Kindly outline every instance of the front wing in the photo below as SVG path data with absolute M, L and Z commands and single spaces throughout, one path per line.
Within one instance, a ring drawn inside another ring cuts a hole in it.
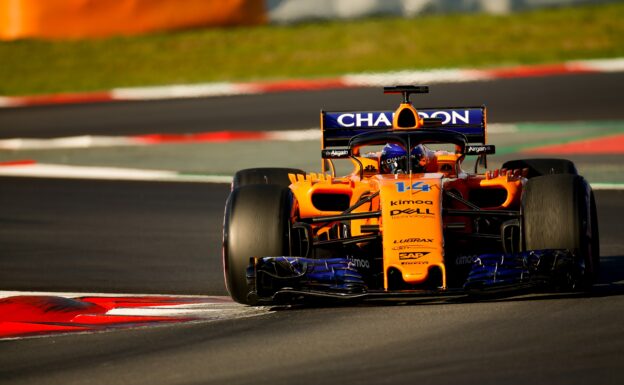
M 351 261 L 346 258 L 315 259 L 299 257 L 281 256 L 254 258 L 247 271 L 247 281 L 250 288 L 250 302 L 258 304 L 269 303 L 289 303 L 312 298 L 348 300 L 395 298 L 421 298 L 446 296 L 453 297 L 470 294 L 511 293 L 529 288 L 560 287 L 572 290 L 582 275 L 582 269 L 575 261 L 577 260 L 571 251 L 563 249 L 551 249 L 529 251 L 511 254 L 489 254 L 474 256 L 470 272 L 462 289 L 452 289 L 440 288 L 436 290 L 396 290 L 392 291 L 374 290 L 368 288 L 362 275 Z

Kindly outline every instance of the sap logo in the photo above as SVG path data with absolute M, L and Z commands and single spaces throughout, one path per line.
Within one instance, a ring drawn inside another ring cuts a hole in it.
M 427 192 L 431 191 L 431 187 L 430 185 L 423 182 L 416 182 L 414 183 L 410 186 L 406 186 L 405 182 L 400 181 L 395 183 L 398 192 L 404 192 L 408 190 L 416 191 L 420 191 Z
M 432 201 L 428 200 L 400 200 L 396 201 L 391 201 L 389 206 L 408 205 L 412 204 L 417 205 L 423 204 L 426 205 L 432 205 L 433 203 Z
M 386 113 L 346 113 L 338 115 L 337 120 L 338 124 L 343 127 L 391 127 L 393 115 L 392 113 L 384 114 Z
M 429 208 L 424 209 L 418 208 L 414 209 L 410 208 L 406 209 L 399 209 L 391 210 L 390 213 L 391 216 L 404 215 L 411 215 L 415 214 L 424 215 L 434 215 L 430 210 Z
M 433 239 L 417 238 L 409 238 L 405 239 L 395 240 L 393 242 L 394 244 L 413 243 L 433 243 Z
M 399 258 L 400 260 L 413 259 L 418 259 L 425 256 L 431 252 L 400 252 L 399 254 Z
M 463 124 L 470 124 L 469 111 L 465 110 L 461 112 L 454 110 L 452 111 L 436 111 L 431 113 L 427 113 L 419 111 L 418 113 L 421 118 L 437 118 L 442 119 L 442 126 L 450 123 L 454 125 L 460 122 Z

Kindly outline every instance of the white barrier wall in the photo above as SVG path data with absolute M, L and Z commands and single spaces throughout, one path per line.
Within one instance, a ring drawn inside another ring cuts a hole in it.
M 266 0 L 269 23 L 291 23 L 309 20 L 330 19 L 352 19 L 362 17 L 378 15 L 387 15 L 411 17 L 424 13 L 480 12 L 496 14 L 505 14 L 518 11 L 536 8 L 614 2 L 619 0 Z

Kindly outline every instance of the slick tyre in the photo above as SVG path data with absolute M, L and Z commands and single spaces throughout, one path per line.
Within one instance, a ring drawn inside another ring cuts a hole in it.
M 223 234 L 223 265 L 226 286 L 232 298 L 242 304 L 254 305 L 255 301 L 253 290 L 248 284 L 247 273 L 251 258 L 256 257 L 289 255 L 289 243 L 290 213 L 292 205 L 292 192 L 287 188 L 276 185 L 263 185 L 257 184 L 237 188 L 232 191 L 226 203 Z
M 288 174 L 305 174 L 305 172 L 301 170 L 292 168 L 252 168 L 238 171 L 233 178 L 232 189 L 235 189 L 244 186 L 258 184 L 272 184 L 287 187 L 291 184 Z
M 592 191 L 585 179 L 578 175 L 568 174 L 555 174 L 535 177 L 529 180 L 524 189 L 522 200 L 523 233 L 525 250 L 558 249 L 567 249 L 573 252 L 577 259 L 574 263 L 577 267 L 564 285 L 568 289 L 587 289 L 591 284 L 597 271 L 599 261 L 597 217 Z
M 515 169 L 521 169 L 528 168 L 528 179 L 539 176 L 555 174 L 569 174 L 578 175 L 578 172 L 573 162 L 567 159 L 545 158 L 539 158 L 535 159 L 524 159 L 507 161 L 501 167 L 508 170 Z

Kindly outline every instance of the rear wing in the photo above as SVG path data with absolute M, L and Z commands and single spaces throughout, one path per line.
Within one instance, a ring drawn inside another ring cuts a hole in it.
M 392 128 L 394 111 L 346 111 L 342 112 L 330 111 L 321 111 L 322 148 L 347 146 L 350 139 L 357 135 L 375 130 L 387 130 Z M 418 113 L 421 118 L 434 120 L 441 123 L 425 128 L 451 131 L 465 135 L 469 144 L 486 144 L 486 106 L 474 107 L 432 108 L 418 109 Z

